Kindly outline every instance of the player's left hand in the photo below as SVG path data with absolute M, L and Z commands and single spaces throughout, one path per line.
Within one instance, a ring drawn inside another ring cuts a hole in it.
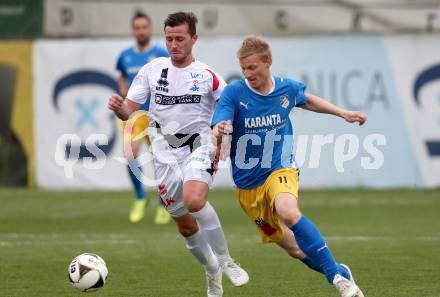
M 367 118 L 365 114 L 361 112 L 357 111 L 347 111 L 343 114 L 343 118 L 348 122 L 351 123 L 357 122 L 360 124 L 358 125 L 362 125 L 366 122 Z

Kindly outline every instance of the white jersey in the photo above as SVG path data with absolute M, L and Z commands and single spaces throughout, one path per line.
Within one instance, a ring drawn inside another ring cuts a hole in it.
M 158 58 L 143 66 L 135 78 L 127 94 L 128 99 L 142 105 L 150 95 L 149 113 L 148 111 L 150 127 L 157 127 L 156 122 L 161 128 L 163 134 L 174 134 L 178 133 L 187 134 L 193 134 L 197 133 L 202 134 L 210 133 L 210 121 L 217 101 L 226 85 L 225 81 L 207 65 L 197 60 L 193 62 L 188 66 L 184 68 L 178 68 L 173 65 L 170 58 Z

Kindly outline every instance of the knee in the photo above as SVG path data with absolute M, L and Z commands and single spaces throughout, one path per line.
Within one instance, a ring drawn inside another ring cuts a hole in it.
M 199 211 L 205 206 L 206 202 L 206 200 L 203 196 L 193 192 L 189 192 L 191 193 L 184 193 L 184 203 L 186 208 L 191 212 L 195 212 Z
M 179 224 L 178 226 L 178 230 L 180 234 L 184 237 L 188 237 L 194 234 L 198 231 L 198 226 L 196 222 L 194 220 L 194 222 L 183 224 Z
M 299 221 L 301 217 L 301 213 L 298 208 L 290 208 L 286 209 L 283 209 L 279 211 L 277 210 L 281 220 L 285 225 L 290 227 L 294 225 Z

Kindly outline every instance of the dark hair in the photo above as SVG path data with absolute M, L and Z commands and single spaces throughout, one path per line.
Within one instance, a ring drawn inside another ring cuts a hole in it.
M 146 14 L 141 11 L 136 11 L 136 12 L 132 18 L 131 21 L 132 25 L 134 25 L 134 21 L 139 18 L 145 18 L 151 26 L 152 22 L 150 16 Z
M 164 30 L 166 26 L 173 27 L 179 26 L 186 23 L 188 26 L 188 31 L 191 36 L 194 36 L 196 33 L 196 25 L 198 21 L 198 20 L 195 14 L 191 12 L 178 12 L 170 14 L 169 14 L 167 18 L 164 22 Z

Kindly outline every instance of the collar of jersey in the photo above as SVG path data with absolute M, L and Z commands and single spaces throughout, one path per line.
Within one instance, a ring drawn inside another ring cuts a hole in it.
M 188 65 L 182 68 L 181 67 L 177 67 L 172 63 L 171 58 L 172 57 L 169 57 L 169 61 L 171 65 L 171 67 L 179 71 L 183 71 L 190 68 L 193 65 L 198 62 L 194 57 L 193 60 L 193 61 Z
M 261 96 L 267 96 L 269 95 L 274 91 L 275 87 L 275 80 L 273 76 L 271 77 L 273 85 L 272 86 L 271 90 L 265 95 L 264 95 L 251 87 L 247 79 L 245 79 L 245 82 L 249 89 L 253 92 Z

